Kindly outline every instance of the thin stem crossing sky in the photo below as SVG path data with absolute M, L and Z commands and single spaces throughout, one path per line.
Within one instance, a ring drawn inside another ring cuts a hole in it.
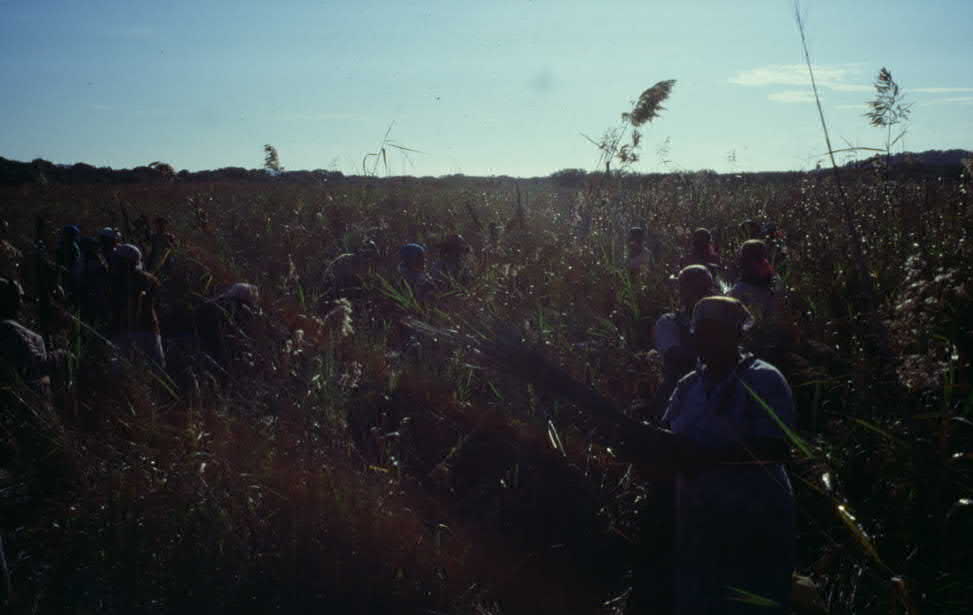
M 598 138 L 644 89 L 665 78 L 678 80 L 665 112 L 645 129 L 640 171 L 689 170 L 748 171 L 814 168 L 824 150 L 790 0 L 704 1 L 439 1 L 137 2 L 0 0 L 0 157 L 128 167 L 160 160 L 190 171 L 230 166 L 261 167 L 264 143 L 276 145 L 284 168 L 360 172 L 363 155 L 376 151 L 390 125 L 392 141 L 422 153 L 391 153 L 392 174 L 545 175 L 562 168 L 594 168 L 598 153 L 582 134 Z M 888 66 L 914 106 L 904 145 L 908 150 L 973 148 L 972 2 L 968 0 L 904 1 L 899 0 L 803 1 L 810 50 L 836 147 L 884 145 L 885 131 L 870 127 L 863 116 L 878 69 Z

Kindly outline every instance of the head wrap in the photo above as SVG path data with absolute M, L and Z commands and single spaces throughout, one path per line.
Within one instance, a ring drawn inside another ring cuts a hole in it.
M 765 283 L 771 280 L 775 273 L 767 257 L 769 252 L 767 244 L 761 240 L 748 240 L 741 245 L 739 259 L 742 278 L 746 281 L 753 283 Z
M 220 296 L 223 298 L 231 299 L 254 306 L 259 302 L 259 289 L 256 285 L 247 283 L 235 283 Z
M 113 259 L 115 263 L 119 263 L 123 262 L 138 270 L 142 269 L 142 254 L 138 247 L 132 244 L 121 244 L 113 251 Z
M 691 265 L 681 269 L 678 275 L 678 280 L 680 284 L 693 283 L 697 282 L 701 285 L 705 283 L 712 289 L 715 288 L 715 282 L 711 273 L 707 267 L 703 265 Z
M 694 307 L 690 326 L 691 332 L 695 332 L 697 324 L 703 320 L 712 320 L 721 322 L 739 332 L 745 331 L 751 327 L 754 320 L 751 314 L 744 304 L 735 298 L 722 296 L 710 296 L 702 299 Z
M 412 243 L 401 246 L 399 250 L 400 258 L 404 263 L 412 264 L 425 254 L 425 247 L 417 243 Z

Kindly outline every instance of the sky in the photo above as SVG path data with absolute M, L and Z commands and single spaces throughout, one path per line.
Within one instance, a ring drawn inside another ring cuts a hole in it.
M 274 144 L 285 169 L 333 169 L 349 174 L 362 173 L 363 158 L 386 144 L 388 166 L 378 174 L 542 176 L 564 168 L 595 169 L 599 154 L 584 134 L 596 139 L 615 125 L 643 90 L 663 79 L 677 80 L 664 112 L 643 130 L 642 159 L 631 168 L 640 172 L 710 169 L 727 172 L 812 169 L 827 150 L 807 74 L 792 0 L 492 1 L 206 1 L 0 0 L 0 156 L 17 160 L 43 158 L 62 165 L 78 162 L 122 168 L 163 161 L 178 169 L 200 170 L 231 166 L 262 167 L 264 144 Z M 890 69 L 912 106 L 906 135 L 895 149 L 973 149 L 973 35 L 973 0 L 804 0 L 800 5 L 825 115 L 835 148 L 885 146 L 885 131 L 868 125 L 864 104 L 875 96 L 872 84 L 881 66 Z

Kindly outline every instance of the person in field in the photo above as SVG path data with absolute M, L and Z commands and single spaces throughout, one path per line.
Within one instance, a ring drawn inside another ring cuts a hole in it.
M 378 260 L 379 252 L 377 244 L 372 240 L 366 240 L 354 251 L 341 254 L 327 264 L 323 277 L 325 286 L 329 287 L 335 297 L 349 297 L 355 295 L 363 286 Z
M 62 228 L 61 236 L 56 249 L 56 262 L 59 274 L 58 282 L 72 301 L 76 301 L 80 282 L 81 264 L 82 266 L 80 243 L 80 229 L 74 225 L 69 225 Z
M 97 235 L 101 250 L 101 255 L 105 262 L 111 265 L 113 254 L 120 241 L 120 233 L 116 230 L 110 227 L 105 227 L 100 229 Z
M 113 252 L 111 267 L 111 294 L 112 312 L 111 339 L 124 353 L 131 356 L 135 352 L 141 353 L 161 368 L 165 368 L 165 359 L 157 310 L 157 300 L 160 283 L 156 277 L 144 271 L 141 252 L 134 244 L 121 244 Z
M 168 220 L 164 217 L 157 217 L 154 222 L 155 230 L 149 237 L 150 250 L 145 269 L 151 272 L 159 272 L 164 268 L 170 257 L 176 245 L 176 239 L 174 235 L 168 231 Z
M 51 379 L 64 364 L 67 354 L 62 351 L 48 351 L 43 337 L 18 322 L 24 298 L 23 290 L 18 282 L 5 278 L 0 278 L 0 380 L 5 388 L 21 382 L 26 384 L 38 395 L 49 401 Z
M 439 253 L 439 259 L 434 266 L 432 278 L 438 283 L 443 284 L 454 282 L 462 284 L 470 283 L 472 276 L 472 272 L 470 268 L 470 256 L 473 251 L 461 234 L 450 234 L 438 245 Z
M 402 280 L 418 300 L 422 300 L 435 288 L 435 283 L 426 270 L 426 248 L 419 243 L 411 243 L 402 246 L 399 250 L 400 262 L 398 269 Z
M 716 284 L 708 269 L 701 265 L 691 265 L 681 270 L 678 277 L 678 287 L 680 306 L 678 311 L 663 314 L 656 322 L 653 331 L 655 349 L 663 358 L 663 381 L 656 396 L 658 403 L 653 405 L 658 411 L 662 411 L 677 383 L 696 367 L 698 356 L 690 331 L 692 311 L 697 302 L 705 297 L 717 294 Z
M 794 505 L 793 494 L 784 465 L 789 455 L 789 444 L 782 426 L 793 427 L 796 419 L 792 392 L 786 380 L 774 366 L 739 351 L 742 334 L 753 320 L 743 303 L 729 297 L 706 297 L 694 306 L 690 330 L 700 357 L 700 366 L 679 382 L 668 404 L 664 420 L 673 432 L 686 438 L 695 448 L 695 461 L 676 476 L 676 511 L 675 612 L 681 614 L 788 613 L 795 553 Z M 746 601 L 756 595 L 776 606 L 755 605 Z
M 112 314 L 111 291 L 112 287 L 110 273 L 109 264 L 104 258 L 99 240 L 91 237 L 84 237 L 80 242 L 82 264 L 80 282 L 80 304 L 82 321 L 102 332 L 110 323 Z
M 239 353 L 253 348 L 254 344 L 251 334 L 251 326 L 261 315 L 259 287 L 248 283 L 237 283 L 232 285 L 224 292 L 216 297 L 205 302 L 196 310 L 195 327 L 200 350 L 214 360 L 224 369 L 229 369 L 234 358 Z
M 682 259 L 681 267 L 686 267 L 692 265 L 701 265 L 707 267 L 715 278 L 721 270 L 721 264 L 720 257 L 714 245 L 711 232 L 705 228 L 698 228 L 692 233 L 690 253 Z
M 653 255 L 646 245 L 647 237 L 645 229 L 638 227 L 634 227 L 629 230 L 626 243 L 627 249 L 627 254 L 626 269 L 630 275 L 637 275 L 651 267 L 654 263 Z
M 9 232 L 9 224 L 7 220 L 0 220 L 0 277 L 4 277 L 10 280 L 19 280 L 21 273 L 20 268 L 23 261 L 23 253 L 18 249 L 8 240 Z

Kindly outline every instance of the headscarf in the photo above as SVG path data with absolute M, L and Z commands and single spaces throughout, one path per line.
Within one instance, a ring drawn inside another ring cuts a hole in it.
M 142 270 L 142 255 L 140 249 L 136 246 L 132 244 L 121 244 L 113 251 L 113 265 L 123 263 L 129 265 L 135 270 Z
M 754 321 L 753 317 L 744 304 L 735 298 L 723 296 L 712 296 L 704 298 L 697 303 L 693 310 L 690 329 L 694 333 L 697 325 L 701 320 L 713 320 L 721 322 L 739 332 L 747 331 L 752 325 Z
M 401 246 L 399 252 L 400 258 L 403 263 L 411 266 L 414 263 L 425 254 L 425 247 L 417 243 L 412 243 Z
M 232 299 L 249 305 L 256 306 L 259 301 L 259 289 L 256 285 L 247 283 L 235 283 L 221 295 L 220 298 Z
M 760 240 L 748 240 L 741 245 L 739 262 L 742 280 L 755 285 L 766 285 L 771 283 L 775 273 L 767 257 L 768 249 L 766 243 Z

